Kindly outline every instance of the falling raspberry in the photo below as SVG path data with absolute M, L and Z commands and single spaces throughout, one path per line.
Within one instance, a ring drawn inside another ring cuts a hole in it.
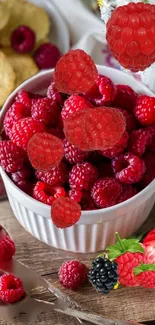
M 27 53 L 32 51 L 35 45 L 35 42 L 36 38 L 35 34 L 32 29 L 27 26 L 20 26 L 12 32 L 11 39 L 11 45 L 13 49 L 17 52 L 22 53 Z
M 53 68 L 57 65 L 56 64 L 60 58 L 61 57 L 61 53 L 57 46 L 54 45 L 50 43 L 45 43 L 41 45 L 40 45 L 39 49 L 38 47 L 34 54 L 34 59 L 36 63 L 40 69 L 48 69 Z
M 63 197 L 56 199 L 53 204 L 51 210 L 51 217 L 53 222 L 56 226 L 58 228 L 65 228 L 73 226 L 76 222 L 77 223 L 80 218 L 81 214 L 81 210 L 80 205 L 71 199 L 66 197 Z
M 56 87 L 60 92 L 68 94 L 79 94 L 88 91 L 95 83 L 98 73 L 97 74 L 97 69 L 93 61 L 90 56 L 83 51 L 83 50 L 78 49 L 76 50 L 71 50 L 67 53 L 61 57 L 56 66 L 54 74 L 54 80 Z
M 63 150 L 63 144 L 61 140 L 56 137 L 52 136 L 51 134 L 45 133 L 36 133 L 31 139 L 28 144 L 27 152 L 28 154 L 29 159 L 31 163 L 34 168 L 40 171 L 48 171 L 57 166 L 61 161 L 62 160 L 64 151 Z

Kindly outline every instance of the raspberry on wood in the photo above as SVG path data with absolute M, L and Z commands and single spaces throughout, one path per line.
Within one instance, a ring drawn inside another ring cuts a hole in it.
M 5 274 L 0 277 L 0 300 L 5 303 L 11 304 L 19 301 L 25 294 L 25 293 L 22 282 L 20 279 L 15 276 L 11 274 Z
M 59 277 L 59 280 L 60 284 L 64 286 L 65 288 L 73 290 L 77 290 L 79 287 L 87 282 L 87 276 L 88 270 L 86 266 L 84 264 L 77 260 L 73 260 L 65 262 L 64 262 L 61 266 L 58 273 Z

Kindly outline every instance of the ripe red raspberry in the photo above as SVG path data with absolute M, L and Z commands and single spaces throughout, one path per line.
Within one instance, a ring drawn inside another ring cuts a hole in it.
M 55 199 L 56 199 L 63 196 L 63 197 L 66 196 L 66 193 L 63 187 L 57 186 L 53 187 L 46 184 L 42 182 L 38 181 L 35 186 L 33 190 L 33 197 L 37 200 L 43 203 L 48 205 L 52 205 Z
M 4 302 L 5 303 L 11 304 L 19 301 L 25 294 L 25 293 L 22 282 L 20 279 L 15 276 L 11 274 L 5 274 L 0 277 L 0 300 Z
M 126 123 L 126 129 L 129 133 L 130 132 L 136 129 L 136 126 L 137 122 L 133 114 L 128 112 L 127 110 L 122 109 L 118 109 L 123 115 L 125 119 Z
M 59 105 L 63 105 L 64 101 L 62 94 L 57 90 L 53 81 L 52 81 L 47 90 L 47 96 L 48 98 L 53 99 L 54 102 Z
M 90 108 L 88 107 L 92 108 L 93 107 L 91 103 L 86 100 L 78 95 L 71 95 L 65 102 L 61 112 L 62 120 L 64 120 L 69 116 L 74 113 L 78 111 L 84 110 Z
M 82 197 L 80 203 L 82 211 L 88 211 L 97 209 L 97 208 L 94 202 L 89 193 L 90 192 L 82 191 Z
M 153 228 L 145 237 L 143 241 L 143 243 L 145 246 L 150 245 L 150 242 L 155 241 L 155 228 Z
M 21 90 L 17 93 L 17 95 L 15 99 L 16 101 L 22 103 L 26 108 L 27 106 L 27 110 L 28 108 L 30 112 L 31 109 L 31 106 L 32 102 L 31 98 L 31 94 L 27 92 L 23 89 Z
M 155 153 L 155 125 L 154 125 L 147 127 L 148 132 L 150 133 L 151 139 L 148 149 L 150 151 L 154 153 Z
M 146 263 L 147 259 L 144 248 L 142 244 L 138 243 L 137 239 L 121 239 L 117 232 L 116 235 L 118 239 L 117 244 L 107 247 L 108 255 L 109 258 L 114 260 L 118 265 L 119 283 L 125 286 L 137 286 L 138 284 L 136 280 L 136 278 L 134 274 L 134 268 L 142 263 Z
M 154 62 L 155 56 L 154 38 L 155 22 L 155 12 L 154 5 L 147 4 L 141 3 L 130 3 L 126 5 L 117 7 L 113 13 L 107 24 L 107 32 L 106 37 L 110 50 L 114 56 L 119 62 L 122 66 L 135 72 L 144 70 L 150 66 Z
M 61 53 L 57 46 L 53 45 L 55 44 L 47 43 L 45 43 L 41 45 L 37 49 L 34 54 L 34 58 L 36 63 L 40 69 L 47 69 L 54 68 L 56 65 L 61 56 Z
M 145 288 L 155 288 L 155 264 L 141 264 L 141 265 L 135 268 L 134 267 L 134 272 L 136 280 L 138 284 L 139 285 Z
M 129 199 L 137 194 L 137 190 L 133 187 L 130 185 L 126 186 L 124 185 L 121 193 L 119 197 L 118 198 L 116 203 L 118 204 L 123 202 Z
M 23 118 L 28 117 L 30 116 L 30 112 L 29 108 L 25 107 L 22 103 L 18 102 L 15 102 L 9 109 L 6 114 L 4 118 L 4 127 L 6 135 L 11 136 L 12 128 L 14 124 Z
M 140 188 L 141 189 L 142 189 L 149 185 L 155 178 L 155 157 L 154 153 L 149 152 L 147 153 L 143 156 L 143 159 L 146 167 L 146 171 L 142 179 L 139 184 Z
M 47 184 L 51 186 L 59 184 L 60 185 L 66 183 L 68 180 L 69 173 L 67 165 L 63 162 L 62 161 L 59 165 L 47 172 L 36 171 L 35 174 L 36 178 Z
M 12 33 L 11 38 L 11 45 L 13 49 L 17 52 L 22 53 L 27 53 L 32 51 L 35 45 L 36 38 L 35 34 L 33 30 L 27 26 L 23 26 L 25 25 L 17 27 Z
M 132 154 L 133 153 L 126 153 L 123 155 L 121 155 L 115 158 L 112 162 L 112 167 L 115 174 L 116 179 L 120 181 L 121 183 L 128 184 L 138 183 L 143 177 L 145 173 L 146 169 L 145 165 L 144 160 L 143 160 L 137 156 Z
M 88 270 L 86 266 L 80 262 L 76 260 L 73 260 L 63 263 L 59 270 L 59 278 L 60 284 L 64 286 L 65 288 L 73 290 L 77 290 L 79 287 L 87 282 L 87 278 Z
M 10 141 L 9 141 L 3 140 L 5 141 L 0 141 L 0 164 L 5 171 L 9 173 L 13 173 L 19 170 L 23 167 L 25 159 L 26 159 L 26 154 L 23 149 L 17 146 L 13 143 Z
M 105 106 L 103 105 L 109 106 L 113 102 L 115 95 L 116 91 L 115 86 L 111 80 L 107 77 L 105 76 L 99 75 L 96 80 L 96 82 L 94 86 L 86 93 L 85 92 L 84 97 L 94 104 L 96 106 Z
M 145 152 L 147 148 L 151 141 L 151 136 L 150 132 L 146 129 L 139 129 L 134 131 L 130 134 L 128 146 L 128 150 L 132 153 L 138 156 L 142 156 Z
M 73 189 L 71 190 L 70 190 L 68 194 L 69 194 L 69 198 L 70 198 L 74 201 L 78 203 L 80 202 L 82 198 L 82 193 L 83 195 L 82 191 L 78 190 L 74 189 L 76 190 Z
M 87 162 L 83 162 L 85 163 L 80 163 L 74 166 L 73 167 L 70 173 L 69 178 L 69 183 L 71 188 L 73 189 L 80 190 L 84 189 L 89 191 L 97 179 L 98 177 L 98 173 L 96 167 L 95 167 L 91 164 Z
M 116 107 L 127 111 L 132 113 L 134 109 L 136 103 L 137 95 L 132 88 L 126 85 L 118 85 L 120 84 L 116 85 L 116 94 L 113 103 L 113 107 Z
M 67 139 L 65 139 L 63 140 L 64 150 L 64 155 L 65 159 L 71 163 L 71 164 L 75 164 L 81 162 L 83 162 L 88 157 L 89 153 L 85 151 L 83 151 L 79 149 L 73 145 L 69 143 Z
M 44 124 L 40 121 L 36 120 L 32 118 L 23 118 L 25 119 L 21 119 L 13 125 L 12 131 L 10 137 L 12 142 L 25 150 L 27 149 L 28 143 L 32 137 L 35 133 L 40 133 L 45 131 L 45 129 Z
M 28 166 L 23 166 L 23 168 L 14 173 L 10 173 L 12 174 L 10 176 L 14 183 L 16 184 L 21 181 L 26 180 L 31 180 L 33 176 L 33 173 L 32 169 Z
M 34 168 L 40 171 L 48 171 L 57 166 L 61 161 L 63 157 L 64 152 L 63 148 L 63 144 L 61 140 L 54 136 L 50 134 L 46 133 L 36 133 L 30 140 L 28 144 L 27 153 L 28 153 L 28 157 L 31 163 Z
M 95 81 L 98 75 L 97 69 L 93 61 L 90 56 L 80 49 L 76 49 L 78 50 L 71 50 L 67 53 L 61 57 L 56 66 L 54 74 L 54 80 L 56 87 L 60 92 L 68 94 L 79 94 L 88 91 L 95 83 Z
M 94 185 L 91 190 L 91 196 L 93 199 L 97 207 L 102 208 L 106 208 L 115 205 L 119 196 L 120 196 L 122 190 L 122 186 L 121 185 L 118 181 L 111 177 L 106 177 L 102 179 L 99 179 Z
M 81 210 L 80 205 L 71 199 L 67 197 L 60 197 L 54 201 L 51 210 L 51 217 L 53 222 L 57 228 L 65 228 L 70 227 L 77 223 L 80 218 L 81 214 Z
M 45 125 L 49 125 L 54 126 L 56 125 L 56 122 L 60 113 L 60 108 L 52 99 L 46 98 L 41 98 L 39 99 L 35 99 L 32 101 L 31 114 L 34 119 L 42 121 Z
M 127 146 L 128 140 L 129 137 L 127 132 L 125 132 L 122 137 L 116 145 L 112 148 L 111 148 L 101 151 L 101 154 L 106 157 L 111 159 L 119 155 L 124 151 Z
M 15 252 L 15 245 L 13 240 L 4 232 L 2 226 L 0 229 L 0 262 L 5 261 L 9 261 L 14 256 Z
M 139 96 L 136 102 L 135 108 L 134 109 L 134 113 L 138 121 L 143 125 L 151 125 L 155 123 L 155 99 L 154 97 L 150 97 L 145 95 L 140 95 L 142 96 Z

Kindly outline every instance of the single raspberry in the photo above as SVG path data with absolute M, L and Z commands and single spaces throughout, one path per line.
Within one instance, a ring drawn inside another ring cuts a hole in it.
M 4 128 L 7 136 L 11 137 L 12 128 L 15 123 L 24 118 L 30 116 L 30 112 L 29 108 L 26 107 L 22 104 L 24 103 L 16 102 L 9 108 L 9 109 L 6 114 L 4 118 Z
M 41 45 L 37 49 L 34 54 L 34 59 L 36 63 L 40 69 L 47 69 L 54 68 L 56 65 L 61 56 L 61 53 L 57 46 L 53 44 L 49 43 L 45 43 Z
M 56 199 L 63 196 L 63 197 L 66 196 L 66 193 L 63 187 L 57 186 L 53 187 L 46 184 L 40 181 L 38 181 L 35 186 L 33 190 L 33 197 L 37 200 L 43 203 L 48 205 L 52 205 L 55 199 Z
M 81 210 L 80 205 L 71 199 L 67 197 L 60 197 L 54 201 L 51 210 L 51 217 L 53 222 L 57 228 L 65 228 L 70 227 L 77 223 L 80 218 L 81 214 Z
M 61 57 L 56 66 L 54 74 L 54 80 L 56 87 L 60 92 L 68 94 L 79 94 L 88 91 L 95 83 L 95 81 L 98 75 L 97 69 L 93 61 L 90 56 L 80 49 L 76 49 L 78 50 L 71 50 L 67 53 Z
M 73 290 L 77 290 L 79 287 L 87 282 L 87 278 L 88 270 L 86 266 L 82 263 L 76 260 L 70 260 L 72 261 L 68 261 L 62 264 L 62 266 L 60 267 L 58 275 L 59 275 L 59 280 L 60 284 L 64 286 L 65 288 Z
M 61 183 L 61 185 L 67 182 L 68 181 L 69 171 L 67 165 L 63 162 L 62 161 L 59 165 L 47 172 L 36 171 L 35 174 L 36 178 L 49 185 L 52 186 L 59 184 L 60 185 Z
M 116 204 L 117 200 L 120 195 L 122 191 L 122 187 L 120 183 L 112 177 L 106 177 L 102 179 L 99 179 L 94 185 L 91 190 L 91 196 L 93 199 L 97 207 L 102 208 L 106 208 L 112 206 Z
M 22 53 L 27 53 L 32 51 L 35 45 L 36 37 L 36 36 L 33 30 L 27 26 L 23 26 L 25 25 L 17 27 L 12 33 L 11 36 L 11 45 L 13 49 L 17 52 Z
M 128 132 L 130 132 L 136 129 L 136 126 L 137 122 L 133 114 L 129 112 L 126 110 L 122 109 L 118 109 L 123 115 L 125 119 L 126 123 L 126 128 Z
M 136 280 L 137 284 L 145 288 L 155 288 L 155 264 L 141 264 L 141 265 L 134 268 L 134 272 Z
M 105 76 L 99 75 L 96 80 L 96 82 L 94 86 L 86 93 L 85 92 L 84 97 L 94 104 L 96 106 L 109 106 L 113 102 L 115 95 L 116 89 L 115 91 L 115 86 L 111 80 L 107 77 Z
M 87 162 L 83 162 L 85 163 L 80 163 L 74 166 L 73 167 L 70 173 L 69 178 L 69 183 L 71 188 L 73 189 L 80 190 L 84 189 L 89 191 L 97 179 L 98 177 L 98 173 L 96 167 L 95 167 L 91 164 Z
M 91 109 L 87 110 L 85 116 L 83 117 L 84 119 L 84 126 L 83 126 L 85 130 L 85 141 L 90 144 L 91 148 L 95 150 L 103 150 L 111 148 L 113 148 L 120 140 L 125 131 L 126 127 L 124 116 L 116 109 L 112 108 L 97 108 L 95 109 Z
M 82 197 L 80 203 L 82 211 L 86 211 L 86 210 L 88 211 L 97 209 L 95 204 L 89 193 L 85 191 L 82 191 Z
M 77 164 L 75 163 L 83 162 L 88 157 L 89 153 L 85 151 L 83 151 L 79 149 L 73 145 L 69 143 L 67 139 L 65 139 L 63 140 L 64 150 L 64 156 L 67 161 L 72 164 Z
M 14 256 L 15 252 L 15 246 L 14 241 L 4 232 L 5 233 L 1 233 L 3 232 L 3 228 L 1 229 L 0 230 L 0 261 L 7 261 L 12 260 L 10 259 Z
M 150 132 L 146 129 L 139 129 L 134 131 L 130 134 L 128 146 L 128 150 L 132 153 L 138 156 L 142 156 L 145 152 L 148 146 L 151 142 L 151 136 Z
M 34 168 L 40 171 L 48 171 L 57 166 L 61 161 L 63 157 L 64 152 L 63 149 L 63 144 L 61 140 L 56 137 L 52 136 L 51 134 L 45 133 L 37 133 L 29 140 L 27 151 L 29 159 L 31 163 Z
M 143 241 L 143 243 L 145 246 L 150 245 L 150 242 L 155 241 L 155 228 L 153 228 L 145 237 Z
M 113 13 L 107 24 L 107 32 L 106 37 L 110 50 L 114 56 L 119 62 L 122 66 L 135 72 L 142 71 L 149 67 L 154 61 L 155 57 L 154 35 L 155 25 L 155 14 L 154 5 L 147 4 L 141 3 L 130 3 L 126 5 L 117 7 Z
M 19 184 L 17 183 L 20 182 L 24 180 L 31 180 L 33 177 L 33 170 L 28 166 L 23 166 L 23 168 L 14 173 L 11 173 L 10 178 L 11 176 L 11 178 L 15 184 Z
M 121 183 L 128 184 L 138 183 L 143 177 L 145 173 L 146 169 L 145 165 L 144 160 L 143 160 L 137 156 L 132 154 L 133 153 L 126 153 L 123 155 L 121 155 L 115 158 L 112 162 L 112 167 L 115 174 L 116 179 L 120 181 Z
M 145 95 L 142 95 L 138 97 L 136 103 L 134 110 L 134 113 L 138 121 L 143 125 L 151 125 L 155 123 L 155 99 L 154 97 L 150 97 Z
M 10 137 L 12 142 L 18 146 L 26 150 L 29 142 L 32 137 L 35 133 L 40 133 L 45 131 L 45 129 L 44 124 L 40 121 L 36 120 L 32 118 L 23 118 L 25 119 L 21 119 L 13 125 L 12 131 Z
M 31 114 L 32 118 L 42 121 L 44 124 L 54 126 L 56 125 L 56 122 L 60 113 L 60 107 L 52 100 L 54 99 L 45 98 L 41 98 L 39 99 L 35 99 L 32 101 Z
M 73 189 L 71 190 L 70 190 L 68 194 L 69 194 L 69 198 L 70 198 L 74 201 L 78 203 L 80 202 L 82 198 L 82 193 L 83 195 L 82 191 L 78 190 L 74 189 L 76 190 Z
M 149 185 L 155 178 L 155 167 L 154 169 L 155 163 L 155 157 L 154 153 L 149 152 L 147 153 L 143 156 L 143 159 L 146 167 L 146 171 L 142 179 L 139 184 L 140 188 L 141 189 L 142 189 Z
M 71 95 L 65 102 L 61 112 L 62 120 L 64 120 L 70 115 L 78 111 L 84 110 L 93 107 L 91 103 L 86 100 L 78 95 Z
M 123 285 L 128 287 L 129 286 L 136 286 L 138 285 L 134 273 L 134 268 L 142 263 L 146 263 L 147 259 L 144 248 L 138 241 L 137 239 L 121 239 L 118 233 L 116 233 L 116 234 L 118 240 L 116 244 L 111 246 L 107 247 L 108 255 L 109 259 L 111 259 L 115 261 L 118 265 L 119 282 Z
M 53 81 L 52 81 L 47 90 L 47 96 L 48 98 L 53 99 L 54 102 L 59 105 L 63 105 L 64 102 L 63 95 L 57 90 L 55 85 Z
M 119 197 L 118 198 L 116 203 L 118 204 L 123 202 L 129 199 L 137 194 L 137 190 L 133 187 L 130 185 L 126 186 L 124 185 L 121 193 Z
M 122 137 L 116 145 L 112 148 L 111 148 L 101 151 L 101 154 L 106 157 L 111 159 L 119 155 L 124 152 L 125 148 L 127 147 L 128 139 L 129 137 L 127 132 L 124 132 L 123 136 Z
M 126 85 L 118 85 L 120 84 L 116 85 L 116 92 L 112 107 L 116 107 L 125 110 L 132 113 L 134 109 L 136 103 L 137 95 L 132 88 Z
M 31 109 L 31 105 L 32 103 L 31 96 L 32 96 L 31 93 L 29 93 L 23 89 L 21 90 L 17 93 L 17 95 L 15 99 L 16 101 L 22 103 L 26 108 L 27 106 L 27 110 L 28 108 L 30 112 Z
M 5 171 L 9 173 L 13 173 L 19 170 L 23 167 L 25 159 L 26 159 L 26 154 L 23 149 L 17 146 L 13 143 L 10 141 L 9 141 L 3 140 L 5 141 L 0 141 L 0 164 L 2 168 L 4 168 Z
M 25 293 L 22 282 L 20 279 L 15 276 L 11 274 L 5 274 L 0 277 L 0 300 L 4 302 L 4 303 L 8 303 L 11 304 L 19 301 L 25 294 Z

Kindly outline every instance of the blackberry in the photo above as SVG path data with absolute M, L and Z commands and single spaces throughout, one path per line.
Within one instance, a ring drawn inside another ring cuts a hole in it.
M 113 290 L 118 281 L 118 272 L 117 270 L 118 266 L 116 262 L 112 262 L 107 258 L 106 258 L 104 254 L 103 257 L 97 257 L 92 263 L 92 267 L 90 271 L 88 273 L 88 277 L 89 281 L 97 291 L 102 292 L 105 294 L 109 293 L 112 289 Z

